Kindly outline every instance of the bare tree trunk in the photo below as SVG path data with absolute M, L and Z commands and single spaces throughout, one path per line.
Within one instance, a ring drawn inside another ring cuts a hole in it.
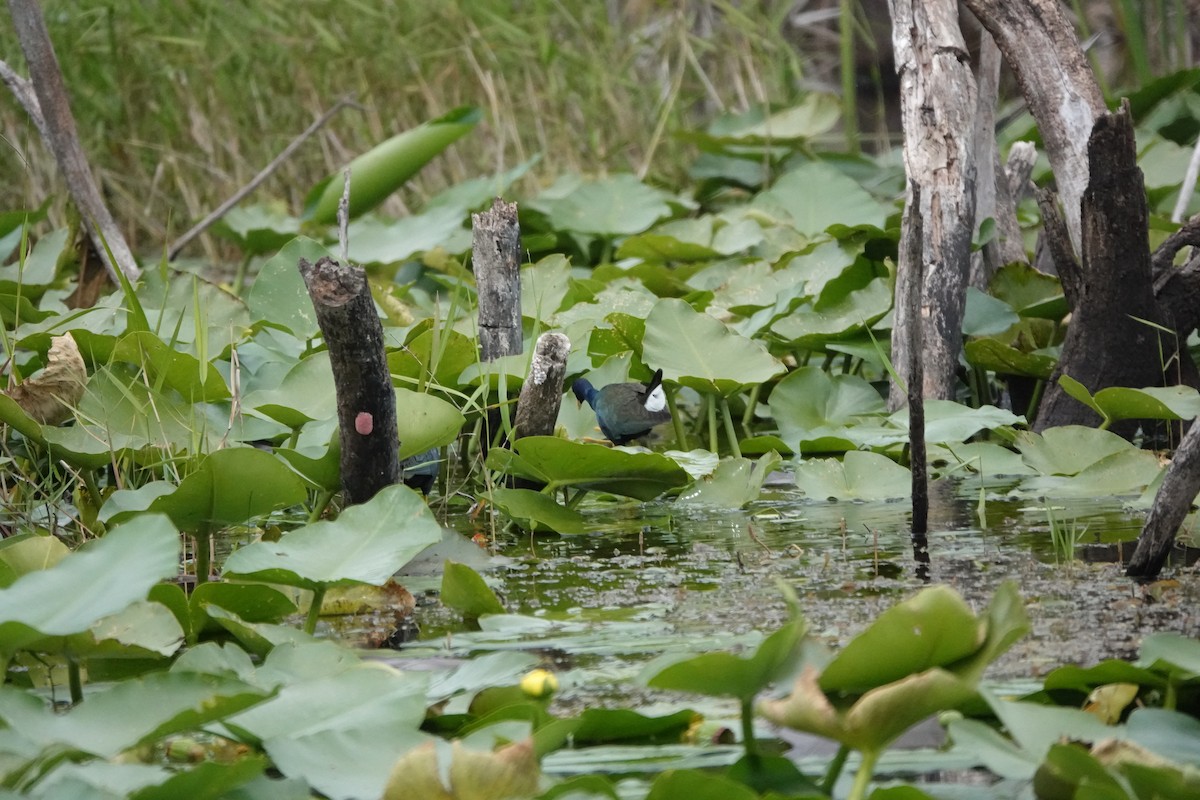
M 115 283 L 119 272 L 133 281 L 141 274 L 135 258 L 102 198 L 79 142 L 75 121 L 70 109 L 65 86 L 56 56 L 49 38 L 42 12 L 36 0 L 9 0 L 9 6 L 15 29 L 30 70 L 30 79 L 44 123 L 38 126 L 53 153 L 94 247 Z M 38 122 L 31 109 L 31 116 Z
M 1081 239 L 1081 200 L 1088 181 L 1087 143 L 1096 117 L 1105 111 L 1103 96 L 1074 32 L 1058 0 L 964 0 L 965 4 L 991 34 L 1017 78 L 1028 107 L 1037 122 L 1062 200 L 1070 238 L 1078 252 Z
M 1139 536 L 1136 548 L 1125 573 L 1130 576 L 1152 578 L 1158 575 L 1170 554 L 1176 535 L 1200 489 L 1200 425 L 1193 424 L 1174 456 L 1157 493 L 1151 511 Z
M 1039 408 L 1034 430 L 1069 424 L 1097 425 L 1101 419 L 1091 410 L 1065 393 L 1057 382 L 1060 376 L 1069 375 L 1093 393 L 1109 386 L 1141 387 L 1164 384 L 1164 367 L 1159 354 L 1173 352 L 1175 342 L 1160 342 L 1160 331 L 1152 326 L 1167 322 L 1153 294 L 1148 236 L 1148 212 L 1142 173 L 1137 166 L 1134 134 L 1127 101 L 1119 112 L 1099 115 L 1088 143 L 1091 176 L 1082 203 L 1082 266 L 1065 252 L 1068 247 L 1053 220 L 1053 207 L 1042 198 L 1043 217 L 1072 317 L 1059 359 Z M 1128 437 L 1138 426 L 1137 420 L 1115 424 L 1112 430 Z
M 958 9 L 955 0 L 890 0 L 896 67 L 900 78 L 902 117 L 905 136 L 905 164 L 910 186 L 905 212 L 922 216 L 920 258 L 925 277 L 921 307 L 924 375 L 922 394 L 926 397 L 952 399 L 956 392 L 958 360 L 962 345 L 962 325 L 974 216 L 974 172 L 973 123 L 976 110 L 976 92 L 969 56 L 958 27 Z M 891 361 L 906 382 L 910 357 L 907 347 L 911 310 L 897 305 Z M 907 284 L 919 274 L 906 254 L 911 250 L 901 241 L 897 296 L 906 296 Z M 892 385 L 889 400 L 893 408 L 902 406 L 907 398 L 901 386 Z M 916 208 L 910 212 L 914 199 L 911 186 L 920 188 Z M 905 236 L 918 228 L 906 225 Z

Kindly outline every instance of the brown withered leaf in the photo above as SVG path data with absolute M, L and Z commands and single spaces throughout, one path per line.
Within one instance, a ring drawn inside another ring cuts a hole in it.
M 82 397 L 88 376 L 85 365 L 77 345 L 69 334 L 53 338 L 44 369 L 38 374 L 11 389 L 7 394 L 31 417 L 43 425 L 58 425 L 71 418 L 74 408 Z

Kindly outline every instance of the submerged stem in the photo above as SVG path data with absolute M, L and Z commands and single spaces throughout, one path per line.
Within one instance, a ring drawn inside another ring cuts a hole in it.
M 196 574 L 196 585 L 198 586 L 208 581 L 211 573 L 212 551 L 212 546 L 210 530 L 207 525 L 202 525 L 194 536 L 194 563 Z

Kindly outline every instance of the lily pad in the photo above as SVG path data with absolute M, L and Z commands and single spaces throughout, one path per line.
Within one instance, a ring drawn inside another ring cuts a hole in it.
M 887 457 L 873 452 L 852 450 L 845 453 L 843 460 L 832 459 L 808 459 L 797 464 L 795 474 L 797 486 L 810 498 L 821 500 L 831 499 L 844 500 L 885 500 L 911 496 L 911 473 Z
M 739 335 L 709 315 L 696 311 L 682 299 L 663 299 L 657 303 L 647 319 L 643 344 L 642 359 L 646 364 L 663 369 L 665 378 L 703 392 L 730 395 L 747 386 L 765 382 L 786 371 L 783 364 L 768 353 L 762 344 Z
M 301 258 L 313 263 L 330 254 L 325 246 L 314 240 L 301 236 L 292 240 L 276 255 L 263 264 L 246 298 L 252 321 L 263 321 L 283 327 L 302 340 L 316 336 L 319 332 L 314 308 L 297 266 Z
M 702 478 L 679 495 L 676 504 L 725 508 L 740 508 L 758 499 L 764 482 L 769 475 L 783 460 L 776 452 L 772 451 L 762 456 L 757 462 L 744 458 L 735 458 L 722 461 L 711 476 Z
M 551 225 L 558 231 L 606 236 L 635 234 L 645 230 L 673 211 L 667 201 L 673 198 L 665 192 L 648 186 L 631 174 L 618 174 L 604 178 L 584 179 L 570 176 L 544 192 L 527 205 L 546 214 Z
M 1124 387 L 1108 387 L 1100 390 L 1093 396 L 1080 382 L 1064 374 L 1058 381 L 1067 394 L 1085 404 L 1104 418 L 1106 422 L 1128 419 L 1188 420 L 1200 415 L 1200 392 L 1190 386 L 1150 387 L 1139 389 Z
M 347 585 L 358 582 L 380 585 L 426 547 L 440 540 L 441 530 L 420 495 L 402 485 L 385 487 L 367 503 L 348 508 L 335 520 L 317 522 L 283 535 L 278 542 L 258 542 L 241 548 L 230 555 L 224 566 L 224 573 L 249 579 L 313 589 L 333 585 Z
M 1058 360 L 1045 354 L 1025 352 L 993 338 L 984 338 L 968 341 L 965 346 L 965 356 L 969 364 L 1000 374 L 1019 375 L 1037 378 L 1043 380 L 1048 380 Z
M 543 493 L 526 489 L 507 489 L 499 488 L 492 491 L 493 502 L 507 517 L 526 529 L 536 532 L 568 534 L 578 534 L 586 531 L 586 522 L 582 515 L 557 503 L 553 498 Z
M 671 489 L 685 485 L 690 482 L 687 472 L 670 458 L 653 452 L 570 441 L 550 436 L 524 437 L 516 441 L 512 450 L 493 449 L 489 452 L 487 466 L 514 476 L 534 480 L 555 488 L 567 486 L 624 495 L 642 500 L 651 500 Z
M 868 416 L 877 416 L 884 412 L 886 405 L 878 391 L 863 379 L 853 375 L 832 375 L 817 367 L 797 368 L 777 384 L 772 391 L 768 403 L 772 417 L 779 428 L 781 437 L 794 452 L 812 452 L 811 443 L 823 438 L 841 437 L 854 442 L 854 433 L 850 426 Z
M 849 226 L 868 225 L 883 229 L 889 211 L 857 183 L 835 167 L 822 162 L 809 162 L 781 176 L 770 189 L 757 195 L 751 205 L 791 220 L 796 230 L 808 236 L 817 236 L 834 224 Z M 814 191 L 814 187 L 820 187 L 820 191 Z
M 0 592 L 0 641 L 5 651 L 11 653 L 42 637 L 83 633 L 104 618 L 122 611 L 136 601 L 144 599 L 153 585 L 176 575 L 181 544 L 177 532 L 164 515 L 147 514 L 113 529 L 105 536 L 59 561 L 50 568 L 26 573 Z
M 1016 434 L 1015 444 L 1028 464 L 1043 475 L 1074 475 L 1096 462 L 1115 453 L 1132 449 L 1132 445 L 1121 437 L 1110 432 L 1082 426 L 1062 426 L 1048 429 L 1041 434 L 1023 431 Z

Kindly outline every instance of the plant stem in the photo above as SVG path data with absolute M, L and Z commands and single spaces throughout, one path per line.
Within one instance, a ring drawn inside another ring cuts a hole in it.
M 841 744 L 835 756 L 831 761 L 827 769 L 826 774 L 819 787 L 822 792 L 827 795 L 832 796 L 833 789 L 841 773 L 850 751 L 849 745 Z
M 576 508 L 588 491 L 585 489 L 581 489 L 568 499 L 565 508 L 572 509 Z
M 194 561 L 196 572 L 196 585 L 198 586 L 208 581 L 211 571 L 212 552 L 210 531 L 208 525 L 202 525 L 194 536 Z
M 756 384 L 751 390 L 747 403 L 746 409 L 741 419 L 743 429 L 749 432 L 757 406 L 759 397 L 761 392 L 762 384 Z
M 855 155 L 859 153 L 859 140 L 857 127 L 856 76 L 854 30 L 853 0 L 841 0 L 839 14 L 840 39 L 839 44 L 843 112 L 842 117 L 847 149 L 850 154 Z
M 719 447 L 717 431 L 716 400 L 710 395 L 705 397 L 706 403 L 706 411 L 709 439 L 709 450 L 715 454 L 719 452 Z
M 720 401 L 726 437 L 728 439 L 731 450 L 735 458 L 741 458 L 740 446 L 733 422 L 732 417 L 727 398 L 721 396 Z
M 864 750 L 861 754 L 861 761 L 852 788 L 846 800 L 863 800 L 866 796 L 866 791 L 873 775 L 873 769 L 879 755 L 878 751 L 868 751 Z
M 758 754 L 757 744 L 754 734 L 753 720 L 754 716 L 753 705 L 753 697 L 742 699 L 741 706 L 741 717 L 743 742 L 746 755 L 748 759 L 752 759 L 757 758 Z
M 687 439 L 679 413 L 676 405 L 675 392 L 667 392 L 666 394 L 676 440 L 677 448 L 682 451 L 687 451 L 686 445 Z
M 309 635 L 313 635 L 320 613 L 327 587 L 322 585 L 314 589 L 309 608 L 306 617 L 303 630 Z
M 69 690 L 72 705 L 77 705 L 82 702 L 83 698 L 80 666 L 78 661 L 73 657 L 67 656 L 67 663 Z
M 327 508 L 334 495 L 334 491 L 325 490 L 321 490 L 318 494 L 313 507 L 308 516 L 307 521 L 310 524 L 319 520 Z

